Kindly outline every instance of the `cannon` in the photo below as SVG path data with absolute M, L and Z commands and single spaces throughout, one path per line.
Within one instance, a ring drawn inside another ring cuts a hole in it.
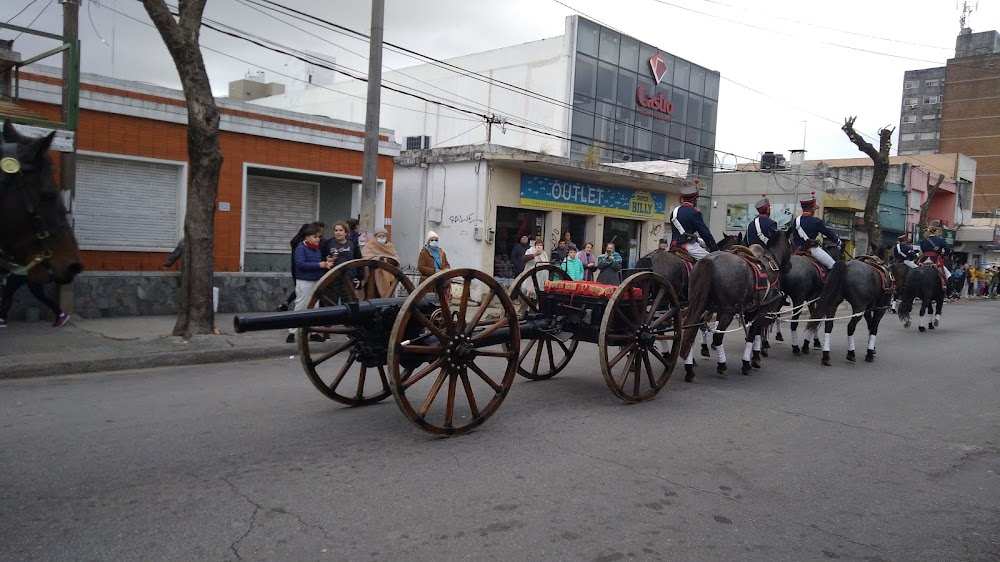
M 605 381 L 614 394 L 626 402 L 646 402 L 665 386 L 676 363 L 680 336 L 680 309 L 674 291 L 663 278 L 649 271 L 637 271 L 616 287 L 573 284 L 564 271 L 551 265 L 540 265 L 523 272 L 507 290 L 493 277 L 472 268 L 445 269 L 416 286 L 396 267 L 378 260 L 354 260 L 333 268 L 315 286 L 307 310 L 234 318 L 236 332 L 296 328 L 299 357 L 310 381 L 325 397 L 350 406 L 370 405 L 392 396 L 405 416 L 425 432 L 448 436 L 465 433 L 481 425 L 495 413 L 512 388 L 515 373 L 535 381 L 551 378 L 568 365 L 580 341 L 597 343 Z M 369 281 L 375 274 L 392 278 L 393 294 L 380 296 Z M 358 290 L 352 279 L 365 279 Z

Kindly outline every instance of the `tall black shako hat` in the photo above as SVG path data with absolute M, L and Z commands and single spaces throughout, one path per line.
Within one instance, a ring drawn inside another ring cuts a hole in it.
M 759 214 L 769 214 L 770 210 L 770 203 L 765 192 L 765 194 L 762 194 L 762 198 L 754 205 Z
M 699 188 L 700 180 L 697 178 L 695 178 L 693 184 L 688 186 L 683 187 L 681 191 L 681 199 L 686 202 L 693 202 L 697 200 L 699 196 Z
M 809 193 L 809 197 L 800 200 L 800 205 L 803 210 L 809 210 L 817 206 L 817 201 L 815 197 L 815 191 Z

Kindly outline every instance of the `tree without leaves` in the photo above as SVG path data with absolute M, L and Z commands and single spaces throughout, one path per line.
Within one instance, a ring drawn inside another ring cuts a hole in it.
M 928 213 L 930 204 L 933 198 L 944 179 L 944 175 L 939 173 L 938 178 L 933 185 L 931 182 L 931 177 L 928 173 L 927 182 L 926 200 L 921 204 L 920 209 L 918 225 L 918 235 L 923 232 L 923 231 L 926 226 Z
M 142 4 L 159 33 L 176 66 L 187 104 L 188 114 L 188 145 L 189 173 L 188 192 L 184 230 L 184 247 L 180 311 L 172 334 L 188 338 L 193 334 L 213 333 L 214 328 L 212 289 L 215 266 L 214 251 L 214 215 L 222 157 L 218 137 L 220 118 L 200 49 L 199 39 L 202 16 L 207 0 L 180 0 L 177 18 L 172 14 L 164 0 L 142 0 Z
M 889 171 L 889 153 L 891 146 L 891 138 L 894 128 L 888 127 L 879 130 L 880 146 L 877 150 L 854 130 L 854 123 L 857 117 L 846 118 L 842 129 L 851 141 L 863 152 L 873 160 L 873 175 L 866 201 L 864 213 L 865 228 L 869 238 L 869 244 L 873 247 L 881 247 L 882 241 L 882 229 L 878 219 L 878 211 L 881 194 Z

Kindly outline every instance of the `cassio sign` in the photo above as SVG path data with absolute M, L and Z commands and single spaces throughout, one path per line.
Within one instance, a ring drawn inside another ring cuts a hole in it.
M 637 112 L 660 120 L 669 121 L 673 110 L 673 103 L 661 94 L 654 96 L 648 93 L 648 89 L 644 86 L 639 86 L 636 91 L 636 100 L 638 104 L 642 109 L 636 109 Z M 667 71 L 667 66 L 661 53 L 656 53 L 649 60 L 649 64 L 652 75 L 658 85 L 665 76 Z

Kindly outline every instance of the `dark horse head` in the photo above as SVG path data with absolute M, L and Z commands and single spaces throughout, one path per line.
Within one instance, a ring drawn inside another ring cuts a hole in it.
M 54 180 L 54 168 L 48 153 L 54 134 L 35 139 L 21 136 L 7 120 L 4 124 L 0 170 L 0 269 L 27 276 L 30 281 L 40 283 L 52 281 L 64 284 L 69 283 L 83 268 L 78 248 L 59 189 Z

